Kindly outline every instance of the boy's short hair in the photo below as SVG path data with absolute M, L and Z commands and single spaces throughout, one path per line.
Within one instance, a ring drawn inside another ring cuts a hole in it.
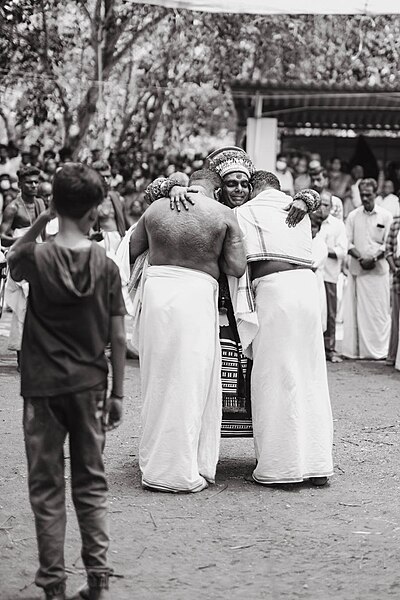
M 80 219 L 91 209 L 99 205 L 102 201 L 104 196 L 103 187 L 103 183 L 100 175 L 95 170 L 88 166 L 80 163 L 67 163 L 57 171 L 53 180 L 53 202 L 56 210 L 60 215 L 76 219 Z
M 40 169 L 35 166 L 29 165 L 28 166 L 22 167 L 18 170 L 18 177 L 19 181 L 23 181 L 26 178 L 33 175 L 39 176 L 41 173 Z

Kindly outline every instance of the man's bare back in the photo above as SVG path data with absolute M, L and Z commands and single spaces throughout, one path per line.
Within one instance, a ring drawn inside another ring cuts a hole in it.
M 203 194 L 199 191 L 195 196 L 195 204 L 188 213 L 178 213 L 170 210 L 169 200 L 159 199 L 150 206 L 139 221 L 136 229 L 131 238 L 131 260 L 135 259 L 139 254 L 148 248 L 150 252 L 149 261 L 151 265 L 173 265 L 203 271 L 218 279 L 221 270 L 228 274 L 238 277 L 244 273 L 246 262 L 241 233 L 235 216 L 231 210 Z

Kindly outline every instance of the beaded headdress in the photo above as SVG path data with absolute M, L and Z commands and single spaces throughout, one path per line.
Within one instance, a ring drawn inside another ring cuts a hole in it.
M 233 146 L 228 146 L 217 150 L 208 155 L 206 159 L 206 164 L 209 169 L 215 171 L 222 178 L 228 174 L 234 172 L 241 172 L 245 174 L 250 178 L 255 171 L 255 167 L 247 153 L 241 148 Z

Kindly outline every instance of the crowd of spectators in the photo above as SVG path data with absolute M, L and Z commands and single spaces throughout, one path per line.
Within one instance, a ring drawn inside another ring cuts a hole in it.
M 336 208 L 336 215 L 345 220 L 351 211 L 361 205 L 358 186 L 359 182 L 366 177 L 372 177 L 376 179 L 378 184 L 377 197 L 377 203 L 391 212 L 395 217 L 400 216 L 399 194 L 400 190 L 400 163 L 390 162 L 385 165 L 379 161 L 375 161 L 375 165 L 353 164 L 346 163 L 337 156 L 323 162 L 319 153 L 300 153 L 296 151 L 278 154 L 276 165 L 276 173 L 280 181 L 282 190 L 292 196 L 303 188 L 311 187 L 320 192 L 316 179 L 323 179 L 322 189 L 331 191 L 333 203 Z M 342 214 L 340 214 L 340 203 L 342 207 Z
M 304 188 L 312 188 L 320 193 L 322 206 L 327 206 L 327 213 L 322 217 L 317 215 L 316 234 L 323 234 L 327 253 L 324 260 L 335 262 L 335 268 L 327 268 L 321 263 L 326 272 L 322 280 L 327 292 L 327 314 L 326 325 L 327 359 L 339 361 L 335 353 L 335 331 L 337 316 L 338 287 L 341 276 L 362 275 L 362 283 L 372 277 L 372 284 L 379 280 L 379 292 L 389 287 L 388 260 L 392 274 L 390 280 L 397 299 L 400 277 L 400 263 L 397 237 L 400 224 L 400 163 L 380 164 L 375 159 L 347 164 L 338 157 L 323 161 L 319 153 L 303 153 L 293 150 L 278 154 L 274 170 L 283 191 L 292 197 Z M 147 154 L 131 150 L 117 151 L 96 148 L 86 154 L 85 162 L 93 166 L 103 177 L 106 192 L 103 210 L 99 212 L 99 222 L 94 239 L 104 244 L 109 252 L 112 248 L 112 235 L 117 247 L 127 228 L 138 220 L 146 208 L 144 192 L 149 183 L 160 177 L 178 177 L 186 186 L 192 172 L 202 168 L 208 153 L 183 152 L 158 150 Z M 73 160 L 72 152 L 65 147 L 57 151 L 43 148 L 37 143 L 31 145 L 28 150 L 21 151 L 11 142 L 6 145 L 0 143 L 0 223 L 6 224 L 5 208 L 20 194 L 18 175 L 22 167 L 31 166 L 38 170 L 34 176 L 38 177 L 37 195 L 47 207 L 52 193 L 51 182 L 59 166 Z M 387 305 L 382 316 L 382 326 L 375 336 L 374 343 L 382 339 L 382 351 L 366 353 L 369 358 L 382 358 L 387 351 L 390 323 L 388 293 Z M 364 257 L 358 250 L 353 252 L 354 242 L 353 220 L 364 220 L 367 213 L 369 221 L 361 227 L 361 239 L 357 243 L 362 247 L 369 244 L 376 250 L 371 259 L 369 246 Z M 398 326 L 397 308 L 392 315 L 392 329 L 397 335 L 391 346 L 397 350 Z M 362 200 L 361 187 L 368 188 L 370 199 Z M 356 259 L 360 273 L 352 273 L 351 265 Z M 378 308 L 382 309 L 382 303 L 369 311 L 376 318 Z M 370 226 L 374 219 L 379 221 L 370 233 Z M 390 359 L 391 365 L 396 361 L 393 348 Z M 382 238 L 375 249 L 378 233 Z M 375 278 L 380 274 L 379 265 L 384 275 L 380 278 Z M 389 237 L 389 251 L 384 247 Z M 397 363 L 400 369 L 400 348 Z M 392 306 L 398 306 L 392 299 Z
M 296 150 L 292 150 L 285 153 L 278 154 L 276 164 L 276 173 L 280 181 L 282 190 L 291 195 L 307 187 L 315 187 L 312 182 L 318 174 L 324 179 L 324 189 L 329 189 L 333 197 L 333 205 L 339 198 L 342 204 L 343 215 L 339 210 L 336 216 L 342 216 L 345 220 L 350 211 L 360 205 L 358 182 L 365 177 L 372 176 L 376 178 L 378 183 L 378 201 L 394 215 L 399 217 L 400 163 L 389 163 L 385 166 L 376 161 L 376 173 L 371 173 L 361 164 L 350 165 L 336 156 L 323 162 L 319 153 L 302 153 Z M 185 152 L 157 150 L 150 153 L 135 152 L 134 150 L 104 150 L 96 148 L 89 152 L 84 162 L 91 164 L 100 160 L 108 160 L 112 175 L 110 186 L 133 205 L 138 217 L 145 211 L 143 192 L 149 183 L 160 176 L 168 177 L 177 172 L 189 175 L 195 170 L 202 168 L 207 151 L 203 154 L 190 151 Z M 30 165 L 37 166 L 41 170 L 40 181 L 50 183 L 58 166 L 73 159 L 71 151 L 67 148 L 61 148 L 57 151 L 43 148 L 39 143 L 30 144 L 29 149 L 20 150 L 12 140 L 7 144 L 0 144 L 0 217 L 5 207 L 18 193 L 18 183 L 17 172 L 21 166 Z M 47 192 L 47 185 L 43 187 Z
M 200 169 L 203 165 L 205 155 L 192 152 L 182 152 L 158 150 L 147 154 L 131 151 L 106 151 L 96 148 L 91 151 L 85 162 L 92 164 L 101 160 L 106 160 L 110 166 L 112 177 L 110 183 L 111 188 L 134 204 L 138 217 L 144 212 L 143 191 L 149 183 L 159 176 L 167 177 L 178 171 L 188 176 L 195 170 Z M 51 182 L 55 172 L 59 165 L 73 160 L 71 151 L 67 148 L 61 148 L 58 152 L 51 149 L 42 149 L 38 143 L 30 145 L 29 150 L 20 151 L 12 141 L 7 144 L 0 144 L 0 219 L 4 209 L 18 194 L 18 180 L 17 173 L 21 166 L 31 165 L 39 168 L 41 172 L 40 177 L 40 182 Z

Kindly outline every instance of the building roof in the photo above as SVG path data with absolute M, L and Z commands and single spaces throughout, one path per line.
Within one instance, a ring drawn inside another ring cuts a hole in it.
M 235 83 L 232 87 L 233 97 L 241 125 L 245 124 L 247 117 L 276 117 L 280 126 L 290 128 L 311 127 L 325 129 L 349 129 L 361 131 L 372 129 L 396 131 L 400 129 L 400 90 L 376 89 L 368 89 L 365 85 L 361 87 L 336 87 L 325 85 L 297 87 L 280 87 L 242 83 Z

